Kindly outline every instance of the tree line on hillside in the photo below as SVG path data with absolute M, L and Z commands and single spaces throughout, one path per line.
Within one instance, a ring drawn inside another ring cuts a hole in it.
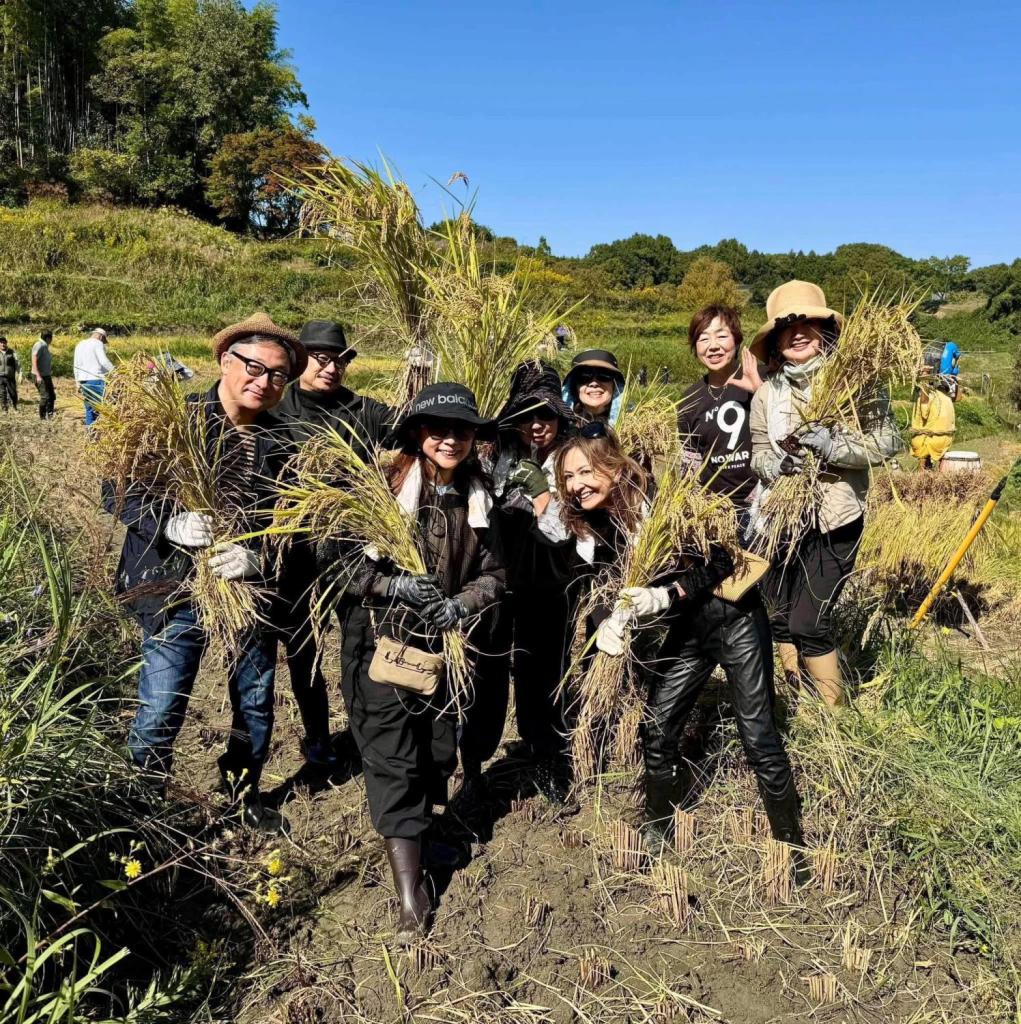
M 278 46 L 275 9 L 261 0 L 249 10 L 238 0 L 6 0 L 0 6 L 0 202 L 15 203 L 50 187 L 83 198 L 144 205 L 173 205 L 236 229 L 271 235 L 293 230 L 299 206 L 275 175 L 325 159 L 326 152 L 313 138 L 314 122 L 291 112 L 308 104 L 295 72 Z

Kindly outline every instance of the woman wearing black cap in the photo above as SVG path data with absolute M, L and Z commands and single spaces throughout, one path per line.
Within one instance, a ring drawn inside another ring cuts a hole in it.
M 287 391 L 273 413 L 280 423 L 277 433 L 296 449 L 322 428 L 332 428 L 341 432 L 364 458 L 370 448 L 381 444 L 392 428 L 396 411 L 372 398 L 359 395 L 344 385 L 344 378 L 357 351 L 348 344 L 341 324 L 315 319 L 304 324 L 300 337 L 309 354 L 308 365 L 298 380 Z M 312 626 L 311 595 L 319 573 L 314 541 L 296 539 L 281 560 L 279 580 L 281 614 L 290 680 L 304 728 L 303 751 L 308 765 L 323 772 L 337 768 L 337 758 L 330 741 L 327 683 L 320 668 L 320 655 Z
M 542 770 L 540 782 L 552 795 L 559 787 L 564 749 L 564 710 L 555 693 L 563 674 L 570 605 L 568 589 L 572 574 L 569 555 L 563 547 L 551 544 L 537 528 L 537 520 L 545 517 L 559 522 L 553 466 L 556 452 L 573 431 L 571 412 L 561 397 L 561 378 L 549 365 L 535 362 L 520 365 L 513 376 L 508 400 L 499 415 L 499 454 L 493 471 L 504 547 L 515 554 L 508 562 L 508 590 L 501 608 L 492 653 L 480 665 L 480 671 L 493 663 L 484 684 L 485 702 L 477 701 L 469 712 L 462 738 L 462 758 L 467 778 L 495 753 L 503 732 L 508 692 L 508 668 L 512 666 L 516 718 L 522 753 Z
M 593 349 L 578 353 L 572 361 L 571 367 L 563 382 L 562 398 L 578 419 L 585 421 L 600 420 L 614 426 L 618 418 L 625 380 L 624 374 L 619 368 L 616 356 L 611 351 Z
M 391 563 L 368 559 L 349 589 L 363 598 L 345 608 L 342 626 L 342 686 L 352 731 L 362 758 L 370 813 L 375 829 L 383 836 L 400 903 L 397 940 L 407 942 L 427 930 L 432 908 L 422 869 L 422 844 L 432 821 L 432 805 L 446 803 L 448 781 L 456 765 L 456 721 L 442 684 L 431 698 L 372 680 L 369 673 L 379 634 L 419 648 L 426 641 L 437 647 L 439 634 L 450 629 L 470 629 L 483 611 L 500 601 L 506 584 L 497 531 L 490 523 L 492 501 L 475 452 L 475 435 L 492 431 L 493 423 L 479 416 L 474 393 L 460 384 L 442 383 L 423 388 L 396 429 L 403 448 L 389 468 L 389 484 L 401 505 L 417 519 L 427 573 L 416 577 L 400 573 Z

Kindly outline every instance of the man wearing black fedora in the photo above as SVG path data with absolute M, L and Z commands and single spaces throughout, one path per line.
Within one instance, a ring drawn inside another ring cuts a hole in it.
M 322 428 L 334 428 L 352 443 L 363 458 L 390 433 L 395 417 L 394 411 L 381 402 L 358 394 L 343 384 L 347 369 L 358 352 L 348 344 L 342 325 L 328 320 L 311 320 L 304 325 L 299 336 L 309 355 L 308 365 L 298 380 L 288 390 L 273 413 L 279 422 L 278 433 L 295 450 Z M 282 561 L 279 582 L 289 674 L 305 732 L 303 748 L 307 763 L 315 769 L 331 771 L 337 767 L 337 759 L 330 742 L 328 693 L 311 622 L 311 592 L 319 574 L 314 541 L 295 540 Z

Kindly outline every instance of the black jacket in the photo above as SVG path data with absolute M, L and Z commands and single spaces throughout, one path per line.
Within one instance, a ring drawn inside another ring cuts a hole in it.
M 317 427 L 332 427 L 352 442 L 357 454 L 364 459 L 373 448 L 383 443 L 393 427 L 397 412 L 381 402 L 358 394 L 343 386 L 336 392 L 325 394 L 304 390 L 296 383 L 287 389 L 283 398 L 270 414 L 277 423 L 276 430 L 282 440 L 295 448 L 314 436 Z
M 146 630 L 161 629 L 163 614 L 192 571 L 193 559 L 191 554 L 172 545 L 163 535 L 167 521 L 182 510 L 169 495 L 139 484 L 132 484 L 121 494 L 110 481 L 103 484 L 103 509 L 121 519 L 127 528 L 118 567 L 115 590 Z M 275 500 L 275 481 L 281 471 L 286 451 L 272 432 L 274 420 L 264 412 L 256 421 L 251 432 L 255 444 L 252 493 L 238 509 L 239 532 L 246 533 L 263 527 Z M 196 413 L 206 417 L 206 455 L 212 463 L 223 431 L 233 429 L 218 398 L 217 384 L 206 393 L 188 395 L 186 400 L 196 408 Z M 260 541 L 252 540 L 246 544 L 259 548 Z

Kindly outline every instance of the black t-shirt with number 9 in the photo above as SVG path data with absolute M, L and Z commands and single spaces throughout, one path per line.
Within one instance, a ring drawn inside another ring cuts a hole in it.
M 730 495 L 737 506 L 746 506 L 758 481 L 751 468 L 751 444 L 749 415 L 752 393 L 733 384 L 711 387 L 705 377 L 686 390 L 679 407 L 678 428 L 685 451 L 701 463 L 700 477 L 712 490 Z

